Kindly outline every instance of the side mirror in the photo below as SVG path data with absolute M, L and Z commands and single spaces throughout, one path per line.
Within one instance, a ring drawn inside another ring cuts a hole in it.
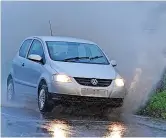
M 115 60 L 111 60 L 111 64 L 113 67 L 117 66 L 117 64 Z
M 32 54 L 28 56 L 28 59 L 36 62 L 41 62 L 42 61 L 42 57 L 40 55 Z

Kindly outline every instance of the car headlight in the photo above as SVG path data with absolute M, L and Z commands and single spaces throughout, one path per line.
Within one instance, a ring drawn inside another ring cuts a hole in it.
M 116 78 L 118 79 L 115 79 L 115 82 L 116 86 L 121 87 L 125 86 L 124 85 L 124 80 L 120 78 Z
M 64 74 L 58 74 L 53 76 L 53 80 L 59 82 L 71 82 L 72 81 L 70 77 Z

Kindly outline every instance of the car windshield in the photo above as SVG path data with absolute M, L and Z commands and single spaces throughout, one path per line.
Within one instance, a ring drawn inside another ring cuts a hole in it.
M 48 49 L 49 54 L 51 59 L 55 61 L 68 62 L 86 63 L 91 64 L 104 64 L 108 65 L 109 63 L 105 55 L 104 54 L 97 45 L 93 44 L 83 43 L 75 42 L 71 42 L 53 41 L 46 41 L 46 42 Z

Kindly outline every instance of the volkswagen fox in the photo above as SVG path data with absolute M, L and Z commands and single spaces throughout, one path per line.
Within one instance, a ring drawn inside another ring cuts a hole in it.
M 43 36 L 33 36 L 25 39 L 22 43 L 18 52 L 14 58 L 12 62 L 12 67 L 7 79 L 7 100 L 11 101 L 16 98 L 17 94 L 22 94 L 23 96 L 27 94 L 37 99 L 39 109 L 41 113 L 51 112 L 56 104 L 71 104 L 73 103 L 80 104 L 84 103 L 89 104 L 93 104 L 106 105 L 110 107 L 114 108 L 122 106 L 126 94 L 125 89 L 125 83 L 122 77 L 118 73 L 114 67 L 116 66 L 116 61 L 110 60 L 100 47 L 96 43 L 86 40 L 75 38 L 65 37 Z

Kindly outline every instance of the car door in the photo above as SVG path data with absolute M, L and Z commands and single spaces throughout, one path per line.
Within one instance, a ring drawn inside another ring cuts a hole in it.
M 28 93 L 37 98 L 37 94 L 36 89 L 38 84 L 37 84 L 40 77 L 42 73 L 43 69 L 43 64 L 33 61 L 29 59 L 28 58 L 29 55 L 33 54 L 40 55 L 45 63 L 45 57 L 42 43 L 40 43 L 42 42 L 36 39 L 34 39 L 32 43 L 28 53 L 27 56 L 25 64 L 25 80 L 27 84 L 29 87 L 29 91 Z
M 13 77 L 15 86 L 15 91 L 20 94 L 21 94 L 23 90 L 25 90 L 24 86 L 25 84 L 25 79 L 24 81 L 25 75 L 25 63 L 27 54 L 30 46 L 32 42 L 32 39 L 26 39 L 22 44 L 19 50 L 19 51 L 14 59 L 12 63 L 13 75 L 12 73 Z

